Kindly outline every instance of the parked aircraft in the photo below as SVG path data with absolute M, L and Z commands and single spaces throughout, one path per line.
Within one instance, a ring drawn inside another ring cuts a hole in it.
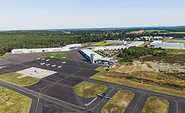
M 107 93 L 103 93 L 102 95 L 99 94 L 97 95 L 103 99 L 111 99 L 111 97 L 107 97 L 107 95 L 106 97 Z
M 42 58 L 37 58 L 37 60 L 40 60 Z
M 51 65 L 52 67 L 56 67 L 56 65 Z
M 45 60 L 45 58 L 40 59 L 43 60 Z
M 53 56 L 49 57 L 51 58 L 55 57 Z
M 65 61 L 61 62 L 61 63 L 65 64 L 67 62 Z
M 63 66 L 58 66 L 58 68 L 61 68 Z
M 51 59 L 46 59 L 46 61 L 49 61 Z
M 57 63 L 61 62 L 59 61 L 55 62 Z
M 44 62 L 42 63 L 40 63 L 40 65 L 44 65 L 46 63 Z
M 49 66 L 51 64 L 46 64 L 46 66 Z

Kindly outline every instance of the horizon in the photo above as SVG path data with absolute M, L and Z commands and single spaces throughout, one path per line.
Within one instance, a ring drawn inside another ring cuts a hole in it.
M 117 0 L 113 1 L 109 0 L 93 0 L 95 1 L 79 0 L 78 1 L 72 0 L 67 1 L 61 0 L 52 0 L 54 1 L 46 0 L 35 0 L 29 1 L 19 0 L 15 1 L 7 0 L 1 2 L 0 12 L 1 14 L 0 22 L 1 28 L 0 26 L 0 31 L 19 30 L 33 30 L 56 29 L 82 29 L 105 28 L 140 27 L 146 27 L 169 26 L 181 26 L 185 25 L 184 21 L 185 17 L 182 13 L 185 9 L 184 5 L 185 1 L 181 0 L 174 1 L 172 0 L 149 0 L 151 1 L 143 0 L 138 1 L 136 0 Z
M 52 30 L 50 31 L 55 30 L 89 30 L 93 29 L 91 30 L 98 29 L 131 29 L 146 28 L 152 28 L 150 29 L 155 28 L 164 28 L 179 27 L 185 27 L 185 25 L 181 25 L 179 26 L 147 26 L 139 27 L 141 26 L 135 27 L 109 27 L 101 28 L 103 27 L 92 28 L 94 27 L 90 28 L 92 27 L 86 28 L 73 28 L 59 29 L 61 28 L 55 29 L 23 29 L 9 30 L 0 30 L 0 32 L 5 31 L 45 31 L 50 30 L 48 31 Z

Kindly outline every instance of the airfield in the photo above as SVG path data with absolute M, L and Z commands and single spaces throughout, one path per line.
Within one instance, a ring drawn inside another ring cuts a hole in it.
M 108 99 L 101 99 L 100 97 L 88 98 L 79 97 L 79 96 L 75 94 L 72 87 L 78 84 L 83 81 L 86 81 L 105 85 L 109 88 L 104 92 L 111 98 L 117 91 L 122 90 L 129 90 L 135 93 L 135 95 L 133 99 L 127 108 L 125 113 L 140 113 L 148 97 L 154 96 L 161 97 L 165 99 L 169 102 L 169 113 L 185 113 L 185 98 L 178 97 L 146 90 L 125 86 L 106 82 L 95 80 L 88 78 L 99 72 L 94 70 L 102 65 L 95 64 L 88 64 L 85 58 L 76 50 L 67 52 L 71 58 L 69 59 L 42 58 L 42 57 L 38 58 L 35 53 L 29 54 L 11 54 L 5 58 L 0 62 L 0 75 L 3 74 L 13 72 L 23 72 L 27 77 L 30 72 L 36 70 L 30 75 L 34 75 L 34 73 L 38 73 L 38 78 L 40 78 L 40 81 L 34 85 L 22 87 L 18 86 L 2 81 L 0 81 L 0 85 L 4 87 L 12 90 L 27 96 L 32 99 L 32 103 L 30 113 L 51 113 L 53 112 L 58 113 L 69 112 L 100 113 L 102 108 L 108 101 Z M 47 76 L 43 76 L 42 73 L 46 73 Z M 45 63 L 42 66 L 41 63 Z

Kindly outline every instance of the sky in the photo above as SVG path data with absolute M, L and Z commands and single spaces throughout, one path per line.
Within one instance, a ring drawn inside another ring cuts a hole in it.
M 181 26 L 185 25 L 185 0 L 0 0 L 0 30 L 20 30 L 43 29 L 58 29 L 81 28 L 100 28 L 121 27 L 138 27 L 161 26 Z

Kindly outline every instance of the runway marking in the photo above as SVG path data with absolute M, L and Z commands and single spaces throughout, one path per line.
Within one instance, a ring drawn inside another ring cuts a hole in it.
M 88 106 L 97 99 L 97 97 L 95 98 L 87 104 L 86 102 L 85 106 Z
M 141 95 L 136 104 L 133 110 L 132 109 L 132 113 L 134 112 L 138 104 L 138 103 L 140 100 L 142 96 L 143 95 Z

